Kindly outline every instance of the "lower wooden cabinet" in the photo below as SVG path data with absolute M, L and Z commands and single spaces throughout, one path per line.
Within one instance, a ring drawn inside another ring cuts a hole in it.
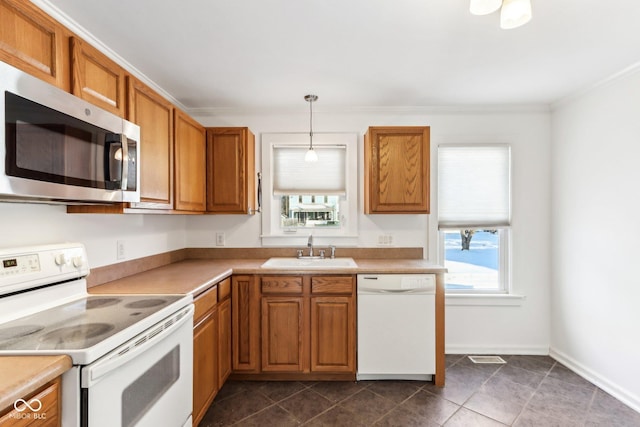
M 262 317 L 261 321 L 262 331 L 262 371 L 267 372 L 303 372 L 305 367 L 304 358 L 304 347 L 303 343 L 305 332 L 305 299 L 301 297 L 293 297 L 267 296 L 262 298 Z
M 355 310 L 353 298 L 344 296 L 335 296 L 331 297 L 311 297 L 311 372 L 355 372 Z
M 232 322 L 231 299 L 230 287 L 231 283 L 231 279 L 229 278 L 218 284 L 218 376 L 218 384 L 220 389 L 231 373 L 232 369 Z
M 255 276 L 232 276 L 232 318 L 233 352 L 232 367 L 234 373 L 256 373 L 260 371 L 260 291 L 255 282 Z
M 355 300 L 355 275 L 264 275 L 234 277 L 233 292 L 234 373 L 238 378 L 271 379 L 348 379 L 355 378 L 356 329 Z
M 218 365 L 218 321 L 217 298 L 217 288 L 213 287 L 197 298 L 194 302 L 195 306 L 194 325 L 193 352 L 193 425 L 197 425 L 203 417 L 214 398 L 219 388 Z
M 59 376 L 58 378 L 50 382 L 28 397 L 23 400 L 28 402 L 34 399 L 38 399 L 42 404 L 41 409 L 36 412 L 27 411 L 23 412 L 13 409 L 0 416 L 0 427 L 24 427 L 28 426 L 53 427 L 57 427 L 61 426 L 61 381 Z

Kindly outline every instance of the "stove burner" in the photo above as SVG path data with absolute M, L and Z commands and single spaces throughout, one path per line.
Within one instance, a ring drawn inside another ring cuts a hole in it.
M 0 341 L 2 341 L 21 338 L 41 331 L 45 327 L 38 325 L 23 325 L 19 326 L 16 326 L 3 329 L 0 329 Z
M 104 334 L 114 329 L 116 326 L 106 323 L 90 323 L 86 324 L 60 328 L 52 331 L 44 335 L 41 339 L 42 342 L 50 341 L 66 343 L 89 340 L 90 339 Z
M 106 307 L 119 303 L 122 300 L 118 298 L 106 298 L 99 297 L 95 298 L 91 298 L 87 300 L 86 305 L 87 310 Z
M 167 301 L 163 299 L 142 299 L 144 300 L 135 301 L 125 305 L 126 308 L 148 308 L 153 307 L 164 304 Z

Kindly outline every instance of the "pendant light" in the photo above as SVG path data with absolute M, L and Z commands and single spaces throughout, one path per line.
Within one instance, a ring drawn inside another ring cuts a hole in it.
M 310 110 L 310 133 L 309 131 L 310 140 L 309 149 L 305 155 L 305 162 L 315 162 L 319 159 L 313 147 L 313 142 L 312 119 L 313 115 L 312 110 L 312 105 L 318 98 L 318 96 L 309 94 L 304 97 L 305 101 L 309 102 Z
M 486 15 L 494 12 L 499 9 L 502 4 L 502 0 L 470 0 L 470 12 L 475 15 Z
M 502 29 L 512 29 L 523 25 L 530 21 L 532 16 L 531 5 L 530 0 L 504 0 L 501 11 L 500 25 Z

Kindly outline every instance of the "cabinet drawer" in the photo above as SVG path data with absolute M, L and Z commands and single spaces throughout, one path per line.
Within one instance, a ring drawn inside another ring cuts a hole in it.
M 354 290 L 354 281 L 352 276 L 318 276 L 311 278 L 311 290 L 312 294 L 352 294 Z
M 303 291 L 303 278 L 300 276 L 269 276 L 261 278 L 261 290 L 263 294 L 301 294 Z
M 59 425 L 59 404 L 60 380 L 59 378 L 48 384 L 42 389 L 24 400 L 31 403 L 34 399 L 40 400 L 41 408 L 36 412 L 27 408 L 22 412 L 18 412 L 15 408 L 0 418 L 0 426 L 9 426 L 13 427 L 22 426 L 55 426 Z
M 228 278 L 224 280 L 223 280 L 217 284 L 218 290 L 218 301 L 222 301 L 227 298 L 230 294 L 231 290 L 231 280 L 232 279 Z
M 201 318 L 210 310 L 216 305 L 217 301 L 217 291 L 216 286 L 214 286 L 196 298 L 194 301 L 195 310 L 194 315 L 194 325 L 196 325 Z

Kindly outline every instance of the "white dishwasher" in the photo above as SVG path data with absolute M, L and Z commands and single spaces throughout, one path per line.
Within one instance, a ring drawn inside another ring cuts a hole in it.
M 435 301 L 436 279 L 434 274 L 359 274 L 357 278 L 357 325 L 357 376 L 357 380 L 386 379 L 415 380 L 431 380 L 435 372 Z

